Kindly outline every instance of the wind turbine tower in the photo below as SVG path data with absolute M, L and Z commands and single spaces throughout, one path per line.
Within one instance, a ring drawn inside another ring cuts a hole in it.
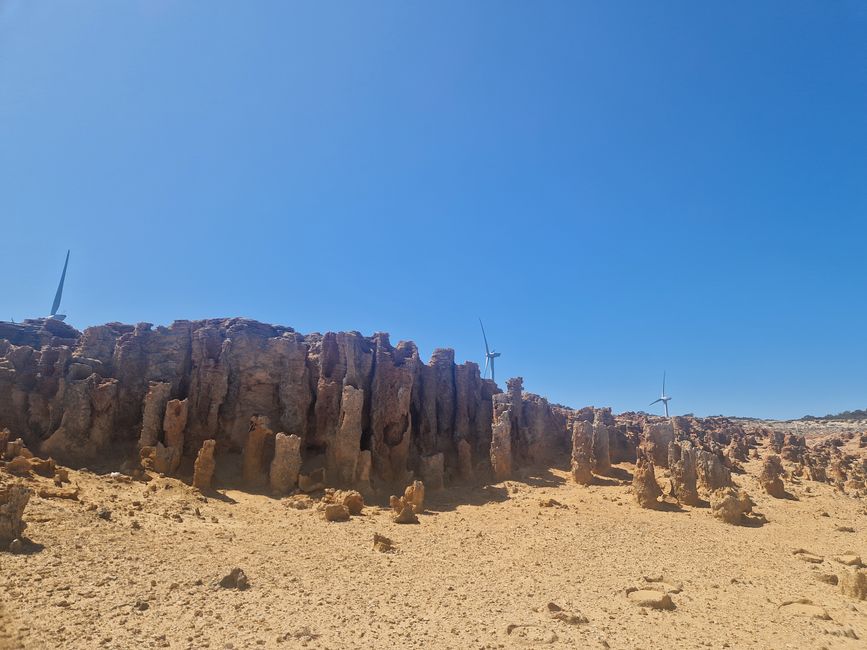
M 60 306 L 69 259 L 70 251 L 68 250 L 59 284 L 56 293 L 49 318 L 63 321 L 66 317 L 66 315 L 57 313 Z
M 479 319 L 485 345 L 485 366 L 483 378 L 487 377 L 488 368 L 490 367 L 491 379 L 495 382 L 494 365 L 494 359 L 502 355 L 501 353 L 490 350 L 483 325 L 481 319 Z
M 665 391 L 665 378 L 666 376 L 664 371 L 661 396 L 649 404 L 652 405 L 661 402 L 664 404 L 665 414 L 666 417 L 669 417 L 668 401 L 672 400 L 670 396 L 666 396 Z

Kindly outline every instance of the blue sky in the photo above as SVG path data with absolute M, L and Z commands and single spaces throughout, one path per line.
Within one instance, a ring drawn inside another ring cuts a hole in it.
M 426 359 L 435 347 L 455 347 L 458 359 L 483 360 L 477 316 L 484 318 L 491 342 L 499 349 L 498 379 L 522 374 L 527 389 L 568 405 L 612 405 L 616 410 L 643 409 L 655 397 L 665 368 L 673 413 L 791 417 L 867 407 L 867 4 L 859 2 L 248 2 L 146 0 L 108 3 L 0 0 L 0 226 L 4 271 L 0 276 L 0 318 L 19 320 L 48 312 L 66 248 L 73 249 L 63 306 L 72 325 L 242 316 L 291 325 L 302 332 L 350 329 L 414 340 Z

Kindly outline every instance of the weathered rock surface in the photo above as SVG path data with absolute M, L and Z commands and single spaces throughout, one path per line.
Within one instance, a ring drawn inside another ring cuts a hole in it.
M 700 504 L 697 488 L 696 451 L 690 441 L 679 442 L 673 441 L 669 443 L 668 464 L 670 471 L 670 477 L 671 493 L 681 504 L 693 506 Z
M 283 433 L 278 433 L 275 438 L 274 457 L 271 463 L 269 475 L 270 487 L 275 494 L 282 495 L 288 494 L 297 484 L 302 463 L 301 452 L 301 439 L 295 435 L 287 435 Z
M 762 487 L 768 494 L 776 498 L 785 498 L 786 494 L 783 482 L 781 478 L 784 471 L 780 457 L 776 455 L 769 455 L 763 462 L 759 480 Z
M 214 455 L 215 451 L 216 441 L 212 439 L 203 441 L 201 448 L 198 453 L 194 465 L 193 486 L 202 491 L 206 491 L 210 489 L 212 485 L 212 478 L 216 467 Z
M 599 475 L 606 475 L 610 473 L 611 466 L 610 451 L 610 443 L 609 428 L 604 422 L 604 416 L 602 410 L 596 412 L 593 425 L 593 440 L 592 444 L 593 460 L 593 471 Z
M 0 550 L 5 550 L 12 541 L 20 537 L 26 525 L 23 519 L 24 510 L 31 495 L 31 489 L 21 485 L 0 485 Z
M 647 454 L 641 454 L 637 460 L 632 486 L 638 504 L 643 508 L 656 509 L 660 505 L 658 499 L 662 496 L 662 492 L 656 480 L 653 461 Z
M 583 485 L 588 485 L 592 482 L 593 450 L 593 424 L 586 420 L 582 421 L 572 422 L 572 441 L 571 472 L 573 480 L 577 483 Z
M 270 420 L 264 416 L 253 416 L 250 420 L 249 433 L 243 450 L 243 479 L 246 485 L 253 487 L 263 484 L 266 473 L 262 470 L 265 462 L 264 455 L 266 442 L 275 435 L 270 428 Z
M 861 600 L 867 600 L 867 570 L 863 569 L 857 569 L 853 571 L 843 571 L 839 578 L 839 583 L 842 593 L 847 596 Z
M 714 491 L 711 495 L 710 503 L 713 516 L 729 524 L 738 525 L 744 523 L 744 517 L 751 512 L 754 504 L 746 492 L 731 487 L 727 487 Z

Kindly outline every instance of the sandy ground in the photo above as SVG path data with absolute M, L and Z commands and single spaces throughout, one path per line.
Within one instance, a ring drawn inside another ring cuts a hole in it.
M 227 490 L 221 498 L 203 497 L 179 480 L 156 478 L 147 485 L 76 470 L 70 477 L 81 489 L 80 501 L 32 498 L 26 513 L 32 545 L 24 555 L 0 554 L 0 648 L 513 648 L 867 648 L 867 602 L 850 599 L 816 576 L 845 570 L 832 557 L 851 551 L 867 557 L 867 504 L 823 484 L 786 482 L 794 500 L 776 500 L 762 493 L 756 481 L 759 461 L 751 461 L 736 482 L 750 493 L 770 522 L 760 528 L 732 527 L 712 518 L 708 508 L 685 508 L 680 512 L 647 511 L 636 506 L 629 486 L 616 478 L 585 489 L 570 482 L 565 471 L 555 469 L 485 488 L 450 489 L 430 497 L 419 525 L 397 525 L 382 504 L 369 507 L 346 523 L 327 523 L 316 510 L 296 510 L 288 500 Z M 660 577 L 683 588 L 671 596 L 677 609 L 659 612 L 634 605 L 625 590 Z M 812 618 L 780 605 L 803 597 L 825 609 L 831 620 Z M 245 592 L 216 585 L 234 567 L 243 568 L 252 584 Z M 375 531 L 392 538 L 397 551 L 385 554 L 372 548 Z M 801 547 L 824 559 L 811 564 L 792 552 Z M 631 465 L 616 468 L 619 479 L 630 479 Z M 562 608 L 566 620 L 555 619 L 547 604 Z M 93 506 L 111 509 L 110 520 L 100 518 Z M 32 487 L 51 483 L 37 477 Z M 541 505 L 552 498 L 562 505 Z

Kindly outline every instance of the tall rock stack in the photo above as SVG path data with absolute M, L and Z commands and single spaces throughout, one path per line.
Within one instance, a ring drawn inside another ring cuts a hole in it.
M 682 504 L 693 506 L 700 504 L 697 489 L 696 451 L 691 441 L 670 441 L 669 446 L 668 463 L 670 474 L 671 494 Z
M 606 410 L 598 409 L 594 415 L 593 430 L 593 440 L 592 444 L 593 454 L 593 471 L 599 475 L 605 475 L 609 474 L 611 469 L 609 428 L 605 421 Z M 610 410 L 606 413 L 610 416 Z
M 573 480 L 577 483 L 583 485 L 589 485 L 593 480 L 592 469 L 594 461 L 593 447 L 594 427 L 591 422 L 584 420 L 574 420 L 572 424 L 572 441 L 571 472 Z

